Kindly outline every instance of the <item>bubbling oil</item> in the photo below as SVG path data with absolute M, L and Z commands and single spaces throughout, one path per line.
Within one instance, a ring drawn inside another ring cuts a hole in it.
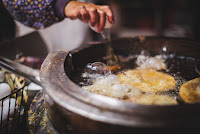
M 90 86 L 92 85 L 98 80 L 104 81 L 104 85 L 108 84 L 109 86 L 109 82 L 104 80 L 109 78 L 110 77 L 111 86 L 113 86 L 113 90 L 118 90 L 119 87 L 123 87 L 123 91 L 126 91 L 127 94 L 130 94 L 130 90 L 135 90 L 137 89 L 132 88 L 122 85 L 119 84 L 116 79 L 116 75 L 124 71 L 136 68 L 136 63 L 138 55 L 130 55 L 131 58 L 125 57 L 127 59 L 125 63 L 123 57 L 119 58 L 119 62 L 123 61 L 124 62 L 124 66 L 119 71 L 114 73 L 110 70 L 108 65 L 105 64 L 100 62 L 90 63 L 83 69 L 81 78 L 80 80 L 80 75 L 71 79 L 77 79 L 77 77 L 79 77 L 79 81 L 75 82 L 78 84 L 83 87 L 84 86 Z M 186 82 L 197 77 L 198 77 L 198 75 L 195 71 L 194 69 L 195 65 L 195 59 L 190 57 L 172 55 L 170 53 L 169 55 L 165 55 L 165 62 L 167 66 L 167 70 L 161 70 L 160 72 L 170 75 L 175 79 L 176 83 L 176 88 L 169 91 L 164 91 L 156 93 L 156 94 L 169 96 L 175 99 L 179 103 L 184 103 L 182 99 L 179 94 L 179 90 L 181 86 L 182 85 Z M 116 81 L 112 83 L 112 78 Z M 137 94 L 141 94 L 138 91 L 137 92 Z M 189 68 L 192 71 L 188 71 Z M 106 92 L 106 90 L 103 91 Z M 123 97 L 126 98 L 126 97 L 127 96 Z
M 114 54 L 113 49 L 111 45 L 111 38 L 110 29 L 104 29 L 102 33 L 101 34 L 103 38 L 107 41 L 106 50 L 106 55 L 107 65 L 112 66 L 116 65 L 118 63 L 118 59 L 116 55 Z
M 109 67 L 105 64 L 101 62 L 95 62 L 93 63 L 89 63 L 85 66 L 84 71 L 81 76 L 83 79 L 84 80 L 78 83 L 82 86 L 87 86 L 92 84 L 97 78 L 101 78 L 111 75 L 111 71 Z

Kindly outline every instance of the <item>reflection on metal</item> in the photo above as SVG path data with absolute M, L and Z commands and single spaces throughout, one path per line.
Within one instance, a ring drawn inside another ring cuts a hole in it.
M 200 109 L 199 104 L 188 104 L 163 106 L 139 105 L 92 93 L 82 89 L 82 88 L 72 81 L 71 77 L 73 73 L 77 73 L 87 65 L 87 63 L 91 63 L 97 61 L 103 61 L 102 57 L 106 56 L 105 47 L 105 42 L 98 42 L 89 47 L 78 51 L 72 51 L 72 65 L 68 61 L 68 51 L 55 51 L 50 53 L 46 58 L 41 68 L 41 82 L 44 89 L 44 94 L 49 96 L 52 101 L 48 102 L 45 98 L 45 104 L 48 110 L 49 118 L 55 129 L 62 133 L 68 132 L 66 128 L 70 125 L 72 133 L 78 134 L 85 133 L 103 133 L 105 134 L 116 133 L 114 134 L 138 131 L 143 132 L 146 130 L 139 128 L 155 128 L 150 130 L 156 132 L 158 127 L 170 128 L 163 131 L 171 131 L 171 128 L 178 127 L 199 127 L 200 117 L 199 118 Z M 199 58 L 200 45 L 198 43 L 179 38 L 168 38 L 147 37 L 142 41 L 138 38 L 121 38 L 112 40 L 112 47 L 116 55 L 128 56 L 130 54 L 140 54 L 141 50 L 149 50 L 150 53 L 155 54 L 160 54 L 163 47 L 167 41 L 168 45 L 169 55 L 174 52 L 178 55 L 182 55 Z M 187 69 L 184 65 L 184 68 L 179 69 L 187 79 L 197 75 L 193 68 L 187 67 L 192 71 L 184 70 Z M 73 65 L 73 70 L 71 69 Z
M 58 133 L 53 127 L 47 115 L 47 110 L 45 108 L 44 97 L 42 92 L 38 92 L 34 99 L 33 100 L 31 104 L 30 108 L 28 112 L 28 119 L 29 129 L 31 134 L 37 134 L 35 133 L 42 134 L 58 134 Z
M 15 62 L 8 59 L 4 57 L 0 57 L 0 66 L 13 73 L 17 74 L 26 78 L 30 80 L 39 85 L 41 85 L 40 81 L 36 80 L 36 78 L 34 78 L 39 76 L 39 71 L 29 67 Z

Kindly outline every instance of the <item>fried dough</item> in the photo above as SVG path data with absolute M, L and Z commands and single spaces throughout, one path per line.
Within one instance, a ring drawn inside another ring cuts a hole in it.
M 180 89 L 179 93 L 180 95 L 186 103 L 193 103 L 200 102 L 200 78 L 196 78 L 194 79 L 189 81 L 183 84 Z
M 129 70 L 125 72 L 121 73 L 116 76 L 118 76 L 120 81 L 124 84 L 129 85 L 142 91 L 143 92 L 147 92 L 154 93 L 162 91 L 168 91 L 176 88 L 176 83 L 175 79 L 171 76 L 167 74 L 150 69 L 132 69 L 134 70 Z
M 120 99 L 124 99 L 124 98 L 136 96 L 141 94 L 141 91 L 129 85 L 121 84 L 117 76 L 115 75 L 108 75 L 110 76 L 105 76 L 107 77 L 97 79 L 93 84 L 94 85 L 86 86 L 81 87 L 91 92 L 99 94 L 106 96 L 107 96 Z
M 165 95 L 155 95 L 150 94 L 146 95 L 142 95 L 134 98 L 135 97 L 127 99 L 127 101 L 134 102 L 139 104 L 150 105 L 174 105 L 178 104 L 176 100 L 169 96 Z

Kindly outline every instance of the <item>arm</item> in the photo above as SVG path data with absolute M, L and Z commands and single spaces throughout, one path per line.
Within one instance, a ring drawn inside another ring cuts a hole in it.
M 67 17 L 73 20 L 75 19 L 79 19 L 83 21 L 84 22 L 88 23 L 90 22 L 92 27 L 93 26 L 98 25 L 98 31 L 102 31 L 105 25 L 106 17 L 108 17 L 109 22 L 113 24 L 114 22 L 114 18 L 113 13 L 109 6 L 101 6 L 89 3 L 67 0 L 23 0 L 25 1 L 19 0 L 3 0 L 5 6 L 11 14 L 14 19 L 18 20 L 24 24 L 31 27 L 37 28 L 44 28 L 53 24 L 60 21 L 66 17 Z
M 10 13 L 13 18 L 28 26 L 33 27 L 37 29 L 42 28 L 44 28 L 62 20 L 64 18 L 59 17 L 56 12 L 55 5 L 55 0 L 15 0 L 2 0 L 5 6 Z M 64 1 L 62 0 L 57 0 L 60 1 Z

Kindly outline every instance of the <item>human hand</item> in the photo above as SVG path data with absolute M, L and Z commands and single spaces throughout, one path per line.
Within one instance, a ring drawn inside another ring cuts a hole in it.
M 86 3 L 75 1 L 71 1 L 66 5 L 65 9 L 65 13 L 66 17 L 67 17 L 73 20 L 75 19 L 79 19 L 83 21 L 83 22 L 90 23 L 90 24 L 93 28 L 96 24 L 97 26 L 98 32 L 102 32 L 102 31 L 104 28 L 106 20 L 107 17 L 108 19 L 108 21 L 112 24 L 114 24 L 114 15 L 112 11 L 109 6 L 105 5 L 99 6 L 101 5 L 97 5 L 90 3 Z

